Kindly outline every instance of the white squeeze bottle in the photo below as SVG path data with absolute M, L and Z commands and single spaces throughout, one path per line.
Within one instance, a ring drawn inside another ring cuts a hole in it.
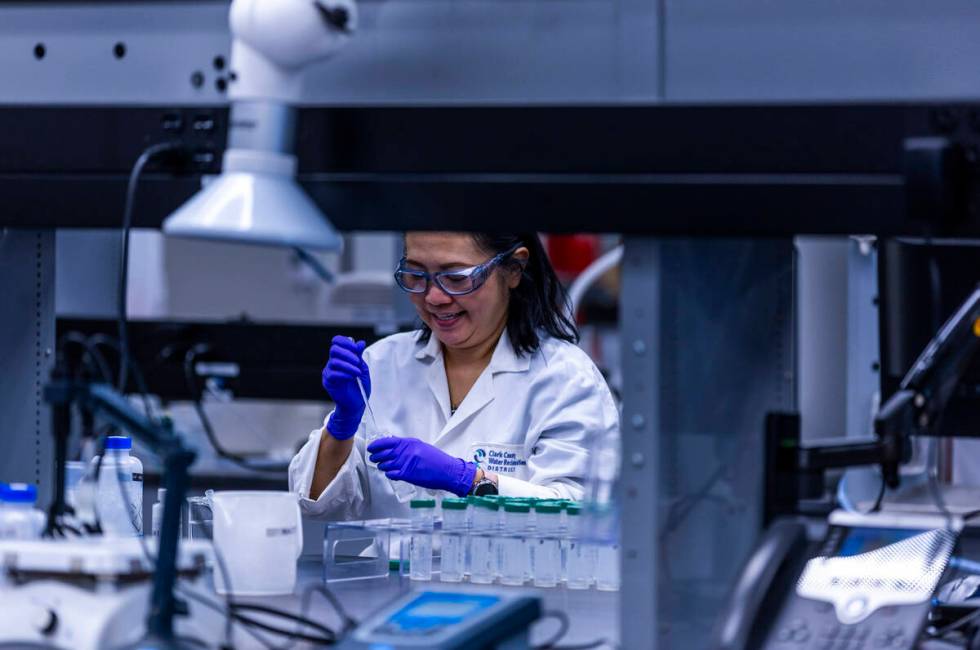
M 100 523 L 106 536 L 119 537 L 142 536 L 143 467 L 139 459 L 130 455 L 132 440 L 126 436 L 109 436 L 106 441 L 105 455 L 102 461 L 98 482 L 97 505 Z M 98 462 L 97 455 L 92 462 L 94 467 Z

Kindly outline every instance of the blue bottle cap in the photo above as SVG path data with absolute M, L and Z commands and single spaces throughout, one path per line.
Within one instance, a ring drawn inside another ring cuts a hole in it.
M 0 484 L 0 501 L 11 503 L 34 503 L 37 499 L 37 489 L 35 485 L 23 483 L 12 483 L 10 484 Z
M 128 450 L 132 448 L 132 440 L 127 436 L 109 436 L 106 440 L 106 450 Z

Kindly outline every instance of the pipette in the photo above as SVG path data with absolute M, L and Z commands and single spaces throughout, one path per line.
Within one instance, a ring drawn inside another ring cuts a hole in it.
M 356 377 L 356 381 L 366 408 L 370 420 L 369 425 L 370 432 L 367 437 L 369 441 L 373 440 L 378 438 L 381 432 L 378 426 L 377 421 L 360 377 Z M 411 484 L 401 481 L 391 480 L 393 490 L 399 502 L 406 502 L 415 496 L 415 489 Z

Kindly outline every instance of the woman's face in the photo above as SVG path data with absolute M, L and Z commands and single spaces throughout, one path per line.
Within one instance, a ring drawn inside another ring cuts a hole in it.
M 470 294 L 457 296 L 449 295 L 431 281 L 425 293 L 409 295 L 420 317 L 444 346 L 455 349 L 463 349 L 481 346 L 499 335 L 506 323 L 510 290 L 519 284 L 521 276 L 519 271 L 511 270 L 505 265 L 498 265 L 480 288 Z M 441 271 L 471 267 L 488 262 L 496 253 L 481 250 L 469 234 L 445 232 L 411 232 L 405 235 L 405 266 L 432 274 Z M 526 259 L 528 250 L 521 248 L 515 254 L 515 259 Z

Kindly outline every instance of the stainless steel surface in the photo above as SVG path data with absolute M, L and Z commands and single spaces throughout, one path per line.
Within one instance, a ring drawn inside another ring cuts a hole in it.
M 0 304 L 4 307 L 0 322 L 0 360 L 4 369 L 0 376 L 0 446 L 0 481 L 35 483 L 39 489 L 38 503 L 43 507 L 47 506 L 52 493 L 53 451 L 49 411 L 43 401 L 42 391 L 53 361 L 54 339 L 54 268 L 54 231 L 16 230 L 0 230 Z

